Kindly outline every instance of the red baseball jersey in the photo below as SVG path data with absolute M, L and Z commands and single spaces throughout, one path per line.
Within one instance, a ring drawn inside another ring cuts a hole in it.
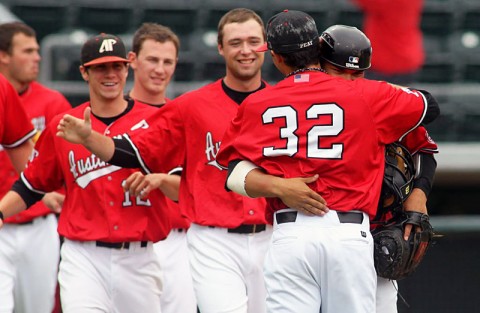
M 165 238 L 170 230 L 170 222 L 167 209 L 163 206 L 152 206 L 152 202 L 159 201 L 162 195 L 160 191 L 153 191 L 146 200 L 131 196 L 122 189 L 122 182 L 132 174 L 137 169 L 127 169 L 111 165 L 102 161 L 82 146 L 70 143 L 56 136 L 57 126 L 62 115 L 57 115 L 42 133 L 35 147 L 35 157 L 30 163 L 22 175 L 22 179 L 26 186 L 35 192 L 49 192 L 58 189 L 65 184 L 66 196 L 60 217 L 58 229 L 60 234 L 71 240 L 89 241 L 98 240 L 111 242 L 134 241 L 151 241 L 155 242 Z M 131 109 L 108 126 L 92 115 L 92 129 L 111 137 L 120 136 L 126 132 L 136 133 L 144 131 L 148 127 L 145 118 L 157 110 L 150 106 L 135 102 Z M 87 102 L 66 112 L 72 116 L 83 118 L 83 111 L 91 103 Z
M 20 145 L 35 135 L 35 130 L 33 126 L 30 122 L 20 102 L 19 96 L 14 88 L 2 74 L 0 74 L 0 144 L 7 148 L 12 148 Z
M 37 139 L 41 132 L 45 129 L 46 125 L 52 120 L 54 116 L 70 109 L 71 107 L 69 103 L 63 95 L 57 91 L 48 88 L 36 82 L 32 82 L 26 91 L 20 95 L 21 102 L 28 116 L 35 128 L 37 132 L 35 139 Z M 18 176 L 5 151 L 0 148 L 0 164 L 3 164 L 0 168 L 0 176 L 4 180 L 0 186 L 0 196 L 4 195 L 18 178 Z M 37 217 L 52 213 L 50 209 L 41 202 L 37 202 L 27 210 L 6 219 L 5 222 L 10 223 L 23 223 L 28 222 Z
M 225 227 L 229 228 L 238 226 L 242 224 L 266 224 L 265 213 L 265 203 L 263 199 L 251 199 L 225 190 L 226 170 L 221 168 L 217 163 L 216 158 L 222 138 L 231 120 L 235 116 L 239 106 L 222 90 L 221 79 L 197 90 L 185 94 L 173 100 L 165 105 L 147 121 L 150 126 L 150 130 L 144 133 L 132 134 L 131 141 L 133 146 L 139 153 L 139 159 L 146 172 L 166 172 L 179 165 L 183 167 L 179 199 L 179 203 L 183 214 L 193 222 L 202 225 Z
M 319 72 L 307 72 L 286 78 L 270 89 L 260 91 L 248 97 L 240 107 L 238 114 L 232 122 L 222 141 L 222 147 L 217 159 L 222 166 L 228 166 L 229 161 L 240 159 L 249 160 L 266 170 L 269 174 L 287 178 L 312 176 L 319 173 L 320 177 L 311 187 L 326 199 L 329 208 L 340 211 L 359 210 L 366 212 L 373 217 L 376 211 L 383 177 L 385 144 L 393 142 L 419 125 L 425 114 L 427 106 L 425 97 L 420 93 L 415 91 L 396 89 L 386 83 L 361 79 L 349 81 Z M 278 210 L 286 206 L 277 198 L 268 200 L 271 210 Z
M 427 131 L 424 126 L 420 126 L 409 133 L 400 141 L 411 154 L 413 155 L 419 152 L 423 153 L 427 153 L 431 154 L 438 153 L 438 147 L 434 140 L 430 137 Z

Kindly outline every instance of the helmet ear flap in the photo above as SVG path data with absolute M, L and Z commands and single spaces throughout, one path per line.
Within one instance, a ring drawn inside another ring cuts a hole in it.
M 415 169 L 413 159 L 409 151 L 405 147 L 398 143 L 394 143 L 386 146 L 385 157 L 385 169 L 379 206 L 379 211 L 385 212 L 388 211 L 401 211 L 402 209 L 403 203 L 409 196 L 413 188 L 413 182 L 415 175 Z

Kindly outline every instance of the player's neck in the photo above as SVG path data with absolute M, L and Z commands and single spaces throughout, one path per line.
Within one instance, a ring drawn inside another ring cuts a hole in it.
M 163 104 L 166 102 L 166 97 L 165 92 L 162 92 L 153 94 L 146 91 L 141 88 L 135 88 L 135 85 L 129 93 L 129 97 L 143 103 L 152 104 L 152 105 Z
M 28 89 L 29 85 L 29 83 L 22 83 L 18 81 L 9 75 L 8 72 L 0 71 L 0 73 L 4 75 L 6 79 L 7 79 L 17 92 L 18 94 L 22 94 L 23 93 Z
M 223 80 L 223 81 L 227 87 L 233 90 L 241 92 L 249 92 L 257 90 L 261 85 L 261 74 L 259 71 L 254 77 L 247 79 L 243 80 L 236 78 L 231 75 L 226 75 Z
M 95 97 L 90 97 L 90 104 L 93 112 L 96 116 L 103 117 L 109 117 L 116 116 L 124 112 L 127 107 L 128 103 L 123 97 L 118 97 L 114 99 L 107 99 Z

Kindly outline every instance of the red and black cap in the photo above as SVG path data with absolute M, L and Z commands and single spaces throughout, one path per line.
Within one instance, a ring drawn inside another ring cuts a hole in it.
M 305 12 L 292 10 L 285 10 L 273 16 L 267 23 L 266 29 L 267 39 L 266 43 L 256 50 L 258 52 L 264 52 L 268 50 L 272 50 L 277 53 L 289 53 L 299 51 L 314 45 L 319 41 L 319 34 L 314 19 Z
M 81 52 L 81 64 L 84 66 L 89 66 L 97 64 L 107 63 L 112 62 L 130 62 L 126 57 L 126 49 L 124 44 L 122 40 L 118 37 L 114 35 L 102 33 L 87 40 L 83 46 Z

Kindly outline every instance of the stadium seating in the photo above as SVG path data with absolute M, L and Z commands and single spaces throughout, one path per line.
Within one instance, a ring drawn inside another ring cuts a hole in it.
M 56 32 L 67 24 L 68 8 L 62 1 L 18 1 L 9 6 L 11 12 L 36 30 L 37 36 L 40 40 L 47 35 Z

